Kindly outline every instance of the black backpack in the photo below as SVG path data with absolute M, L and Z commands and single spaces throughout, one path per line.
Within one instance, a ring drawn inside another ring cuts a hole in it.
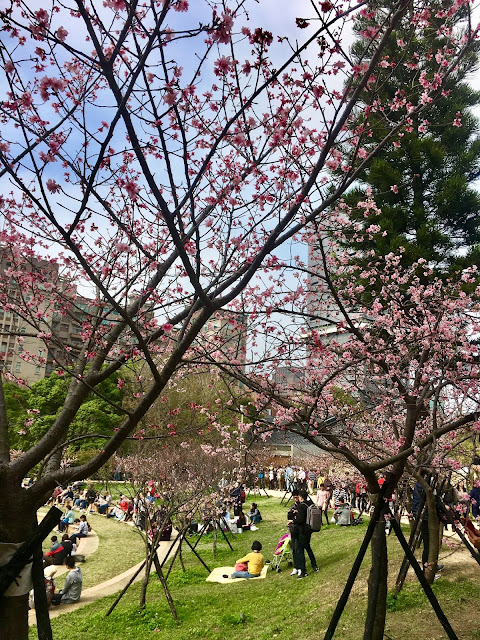
M 312 532 L 316 532 L 320 531 L 322 522 L 322 509 L 313 504 L 307 508 L 307 512 L 306 523 Z

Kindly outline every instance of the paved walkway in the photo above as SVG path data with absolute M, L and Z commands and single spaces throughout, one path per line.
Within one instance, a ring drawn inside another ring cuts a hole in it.
M 128 583 L 139 568 L 142 563 L 140 563 L 122 573 L 104 582 L 84 590 L 83 591 L 79 602 L 67 605 L 65 604 L 51 607 L 49 611 L 51 619 L 63 614 L 74 611 L 101 598 L 114 594 L 122 590 Z M 176 539 L 173 539 L 169 542 L 162 542 L 157 553 L 160 563 L 162 562 L 171 547 L 176 545 Z M 35 611 L 29 611 L 29 625 L 36 624 Z M 134 582 L 140 581 L 144 574 L 143 569 L 136 578 Z M 80 547 L 79 552 L 84 553 L 87 557 L 87 551 L 86 547 Z M 98 538 L 95 533 L 96 543 L 95 551 L 98 547 Z M 57 589 L 61 588 L 60 581 L 57 581 Z M 169 557 L 173 557 L 175 549 L 173 549 Z M 66 572 L 66 567 L 58 567 L 63 569 L 62 573 Z M 88 536 L 82 543 L 90 539 Z M 152 565 L 152 572 L 156 570 Z M 89 550 L 88 555 L 94 552 Z M 56 574 L 55 579 L 59 574 L 60 572 Z

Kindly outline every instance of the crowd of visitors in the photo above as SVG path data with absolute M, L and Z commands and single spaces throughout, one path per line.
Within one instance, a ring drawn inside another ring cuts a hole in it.
M 80 598 L 82 583 L 82 572 L 76 564 L 77 549 L 81 539 L 87 537 L 90 529 L 87 516 L 94 513 L 129 522 L 148 532 L 151 538 L 159 532 L 161 540 L 170 540 L 172 524 L 166 512 L 156 503 L 159 496 L 151 480 L 145 487 L 145 491 L 134 498 L 130 498 L 123 494 L 114 502 L 109 491 L 97 491 L 93 485 L 86 486 L 81 483 L 63 488 L 57 486 L 50 501 L 65 510 L 57 526 L 62 539 L 53 534 L 50 548 L 44 555 L 46 589 L 50 589 L 51 602 L 55 604 L 75 602 Z M 306 555 L 314 573 L 319 570 L 311 544 L 313 529 L 309 522 L 309 509 L 314 506 L 320 514 L 320 523 L 327 525 L 334 523 L 342 527 L 356 524 L 354 509 L 361 513 L 371 508 L 365 482 L 347 475 L 332 477 L 322 471 L 290 466 L 282 467 L 272 466 L 255 471 L 254 487 L 279 489 L 289 493 L 287 521 L 293 565 L 292 575 L 300 579 L 307 577 Z M 248 509 L 244 506 L 247 498 L 245 486 L 239 483 L 223 506 L 218 522 L 223 530 L 237 533 L 258 529 L 263 519 L 257 503 L 253 501 Z M 462 516 L 470 516 L 480 522 L 480 478 L 474 478 L 473 485 L 469 490 L 463 481 L 442 487 L 442 495 L 446 508 Z M 238 560 L 235 570 L 228 578 L 250 578 L 259 576 L 265 563 L 260 542 L 255 540 L 250 553 Z M 54 584 L 52 568 L 65 563 L 68 572 L 64 588 L 58 593 L 46 584 Z M 425 567 L 428 559 L 428 509 L 424 509 L 421 527 L 423 546 L 423 563 Z M 411 493 L 408 506 L 415 517 L 422 501 L 422 487 L 418 482 Z M 389 504 L 393 511 L 396 498 L 394 493 Z M 77 509 L 81 511 L 80 517 L 74 517 Z M 379 482 L 380 487 L 385 481 L 381 476 Z M 391 532 L 388 520 L 385 527 Z M 211 530 L 203 526 L 203 533 Z M 212 524 L 210 514 L 208 524 Z

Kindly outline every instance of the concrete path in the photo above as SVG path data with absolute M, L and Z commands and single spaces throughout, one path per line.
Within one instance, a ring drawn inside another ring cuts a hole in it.
M 139 568 L 142 563 L 140 563 L 122 573 L 104 582 L 84 590 L 83 591 L 79 602 L 71 604 L 53 605 L 49 611 L 51 619 L 63 614 L 72 612 L 99 599 L 116 593 L 122 590 L 128 583 Z M 162 562 L 172 546 L 174 547 L 177 543 L 176 538 L 168 542 L 161 542 L 160 546 L 157 553 L 160 563 Z M 35 611 L 29 611 L 29 625 L 36 624 Z M 142 580 L 145 572 L 142 570 L 137 577 L 134 582 Z M 170 554 L 170 557 L 174 557 L 175 547 Z M 57 589 L 61 589 L 61 585 L 58 580 L 57 585 Z M 81 547 L 78 551 L 87 555 Z M 152 572 L 156 570 L 152 565 Z M 97 549 L 98 547 L 98 536 L 97 538 Z M 83 542 L 89 539 L 87 537 Z
M 93 529 L 89 533 L 87 537 L 79 539 L 79 545 L 77 542 L 77 552 L 83 555 L 87 558 L 91 555 L 98 550 L 99 542 L 98 536 Z M 59 565 L 56 572 L 55 577 L 56 578 L 66 573 L 67 569 L 65 565 Z

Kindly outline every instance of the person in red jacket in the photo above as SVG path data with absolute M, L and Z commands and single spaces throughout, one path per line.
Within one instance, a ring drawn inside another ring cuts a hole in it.
M 44 567 L 50 565 L 59 565 L 63 564 L 66 558 L 71 555 L 73 548 L 73 543 L 69 538 L 68 534 L 63 534 L 60 546 L 53 551 L 48 551 L 44 556 Z

